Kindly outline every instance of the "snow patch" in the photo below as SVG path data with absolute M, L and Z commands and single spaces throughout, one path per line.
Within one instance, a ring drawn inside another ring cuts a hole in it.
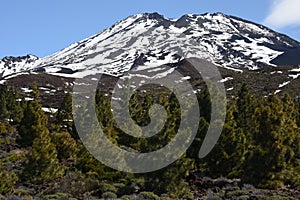
M 217 82 L 223 83 L 234 79 L 231 77 L 227 77 Z
M 47 113 L 56 113 L 58 110 L 59 109 L 53 108 L 42 107 L 42 110 Z
M 281 88 L 289 84 L 290 82 L 291 81 L 287 81 L 279 85 L 279 88 Z

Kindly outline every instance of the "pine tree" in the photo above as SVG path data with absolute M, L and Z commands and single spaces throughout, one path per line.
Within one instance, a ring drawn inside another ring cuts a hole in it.
M 63 100 L 58 110 L 58 112 L 56 118 L 57 123 L 61 126 L 61 130 L 64 131 L 72 132 L 73 122 L 72 105 L 72 97 L 70 93 L 67 93 L 63 99 Z
M 285 170 L 291 166 L 292 159 L 294 161 L 295 149 L 293 147 L 294 138 L 298 133 L 295 119 L 290 113 L 294 113 L 293 108 L 289 106 L 286 97 L 284 105 L 275 95 L 270 95 L 265 101 L 264 105 L 256 110 L 257 129 L 253 135 L 253 148 L 251 154 L 248 158 L 245 167 L 244 180 L 262 187 L 267 187 L 276 188 L 284 185 L 287 181 L 283 174 L 286 174 Z M 285 112 L 289 110 L 289 113 Z
M 122 172 L 114 170 L 106 166 L 101 162 L 91 155 L 91 154 L 85 147 L 81 141 L 82 140 L 78 140 L 77 142 L 77 146 L 78 152 L 77 150 L 76 164 L 76 168 L 87 174 L 94 174 L 100 180 L 111 181 L 115 180 L 119 180 L 124 175 Z
M 255 110 L 255 105 L 254 107 L 255 102 L 253 96 L 250 92 L 248 87 L 246 83 L 242 84 L 241 88 L 238 93 L 236 104 L 237 109 L 236 110 L 234 114 L 238 127 L 242 128 L 243 132 L 250 137 L 252 133 L 252 128 L 256 125 L 252 124 L 254 123 L 253 119 Z
M 296 122 L 298 127 L 300 127 L 300 99 L 298 96 L 297 99 L 294 100 L 294 103 L 296 111 Z
M 74 160 L 76 157 L 77 149 L 76 145 L 76 141 L 71 137 L 70 133 L 66 132 L 62 132 L 64 133 L 52 133 L 51 136 L 51 140 L 52 142 L 55 146 L 57 150 L 58 154 L 57 156 L 61 163 L 62 162 L 67 161 L 70 159 Z
M 8 87 L 6 83 L 4 85 L 0 85 L 0 120 L 2 121 L 6 121 L 8 119 L 9 115 L 7 108 L 7 99 L 6 99 L 8 92 Z
M 194 140 L 189 148 L 187 152 L 188 157 L 194 159 L 196 163 L 196 167 L 199 169 L 202 168 L 203 162 L 203 161 L 199 159 L 199 151 L 203 142 L 203 140 L 207 132 L 209 125 L 209 123 L 204 119 L 206 118 L 202 117 L 201 116 L 198 129 L 197 134 Z
M 51 141 L 50 135 L 48 129 L 42 126 L 35 126 L 33 129 L 35 132 L 40 134 L 36 137 L 33 142 L 32 149 L 25 163 L 24 169 L 22 174 L 24 179 L 33 183 L 36 184 L 44 183 L 50 181 L 63 175 L 63 169 L 60 165 L 57 156 L 57 151 L 54 144 Z
M 206 121 L 209 122 L 210 122 L 211 114 L 211 97 L 209 93 L 209 91 L 206 87 L 205 90 L 198 95 L 198 98 L 200 110 L 201 116 L 203 116 Z
M 34 100 L 36 100 L 37 101 L 40 94 L 40 91 L 39 93 L 37 82 L 33 82 L 32 90 L 32 94 L 34 98 Z
M 40 104 L 36 101 L 30 101 L 26 107 L 24 111 L 24 116 L 22 119 L 18 128 L 18 130 L 20 137 L 17 141 L 22 147 L 26 147 L 31 146 L 35 137 L 39 136 L 39 133 L 37 127 L 45 127 L 47 124 L 48 119 L 42 108 L 41 104 Z
M 7 108 L 7 104 L 6 99 L 4 96 L 0 96 L 0 120 L 3 121 L 7 121 L 7 120 L 9 116 L 9 115 Z
M 190 195 L 190 190 L 187 183 L 183 180 L 188 176 L 190 171 L 194 168 L 194 163 L 192 159 L 186 158 L 186 155 L 183 155 L 180 159 L 176 161 L 167 167 L 153 172 L 142 175 L 141 176 L 145 179 L 145 184 L 144 189 L 148 191 L 152 191 L 156 194 L 160 195 L 166 193 L 167 193 L 175 199 L 186 199 L 183 197 Z M 136 175 L 138 177 L 141 175 Z
M 206 170 L 210 176 L 216 178 L 221 176 L 230 177 L 238 177 L 241 171 L 241 167 L 243 163 L 245 158 L 246 148 L 246 137 L 244 134 L 242 129 L 238 127 L 236 122 L 233 116 L 234 110 L 233 106 L 227 110 L 227 114 L 226 121 L 221 135 L 217 143 L 213 149 L 208 156 L 203 159 L 204 165 L 207 169 Z
M 12 121 L 12 124 L 19 124 L 23 116 L 23 110 L 21 106 L 21 104 L 19 100 L 19 96 L 17 91 L 16 89 L 12 87 L 9 91 L 8 95 L 7 96 L 7 108 L 9 112 L 9 119 L 13 120 Z
M 117 126 L 114 120 L 114 118 L 111 110 L 111 106 L 110 99 L 103 91 L 97 90 L 96 95 L 96 100 L 95 98 L 96 104 L 96 112 L 98 120 L 103 131 L 110 140 L 110 141 L 115 143 L 117 138 L 117 132 L 116 128 Z

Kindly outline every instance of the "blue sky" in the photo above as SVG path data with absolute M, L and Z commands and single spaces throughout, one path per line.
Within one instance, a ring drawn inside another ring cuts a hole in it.
M 177 18 L 184 14 L 191 13 L 197 14 L 219 12 L 240 17 L 248 20 L 267 25 L 278 31 L 286 34 L 299 41 L 300 41 L 300 17 L 297 10 L 300 7 L 299 0 L 111 0 L 107 1 L 103 0 L 29 0 L 2 0 L 0 10 L 0 58 L 10 55 L 16 56 L 29 54 L 30 53 L 42 57 L 48 55 L 68 46 L 73 43 L 97 33 L 118 21 L 134 14 L 148 12 L 158 12 L 166 17 Z

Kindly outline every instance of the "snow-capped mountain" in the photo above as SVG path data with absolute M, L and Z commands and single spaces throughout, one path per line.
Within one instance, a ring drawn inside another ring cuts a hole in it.
M 132 15 L 99 33 L 91 37 L 76 43 L 58 52 L 46 57 L 39 59 L 31 55 L 19 58 L 6 57 L 0 61 L 0 76 L 4 77 L 13 74 L 29 70 L 70 77 L 81 77 L 98 72 L 115 76 L 119 76 L 130 70 L 151 69 L 164 64 L 175 63 L 187 57 L 199 57 L 210 61 L 219 66 L 235 70 L 252 69 L 258 69 L 262 67 L 271 65 L 276 66 L 291 65 L 296 66 L 300 65 L 300 43 L 288 37 L 261 25 L 257 24 L 235 17 L 226 15 L 221 13 L 197 15 L 185 15 L 177 19 L 171 19 L 165 18 L 157 13 Z
M 1 60 L 0 61 L 0 78 L 15 73 L 32 69 L 35 65 L 35 61 L 38 60 L 38 57 L 29 54 L 29 55 L 19 57 L 15 57 L 9 56 L 5 57 Z

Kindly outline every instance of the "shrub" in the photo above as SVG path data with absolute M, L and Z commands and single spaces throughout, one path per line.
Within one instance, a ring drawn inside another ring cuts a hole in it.
M 8 132 L 5 124 L 1 122 L 0 123 L 0 135 L 4 135 L 8 134 Z
M 14 173 L 10 174 L 6 171 L 6 169 L 2 166 L 2 162 L 0 160 L 0 178 L 1 176 L 0 183 L 0 194 L 6 195 L 12 192 L 14 188 L 13 189 L 13 185 L 17 182 L 18 178 L 17 177 Z
M 100 187 L 99 191 L 100 189 L 101 193 L 110 192 L 117 193 L 117 188 L 113 185 L 106 183 L 100 183 L 99 189 Z
M 67 193 L 71 194 L 75 197 L 80 197 L 85 193 L 92 192 L 98 189 L 99 187 L 99 181 L 91 177 L 87 177 L 82 174 L 79 172 L 68 172 L 60 181 L 60 182 L 55 183 L 44 192 L 45 194 L 62 193 Z
M 117 197 L 117 195 L 115 193 L 111 192 L 106 192 L 104 193 L 103 193 L 101 197 L 105 199 L 116 199 Z
M 144 192 L 139 193 L 139 196 L 142 198 L 140 199 L 151 200 L 159 200 L 160 198 L 152 192 L 148 192 L 144 191 Z

